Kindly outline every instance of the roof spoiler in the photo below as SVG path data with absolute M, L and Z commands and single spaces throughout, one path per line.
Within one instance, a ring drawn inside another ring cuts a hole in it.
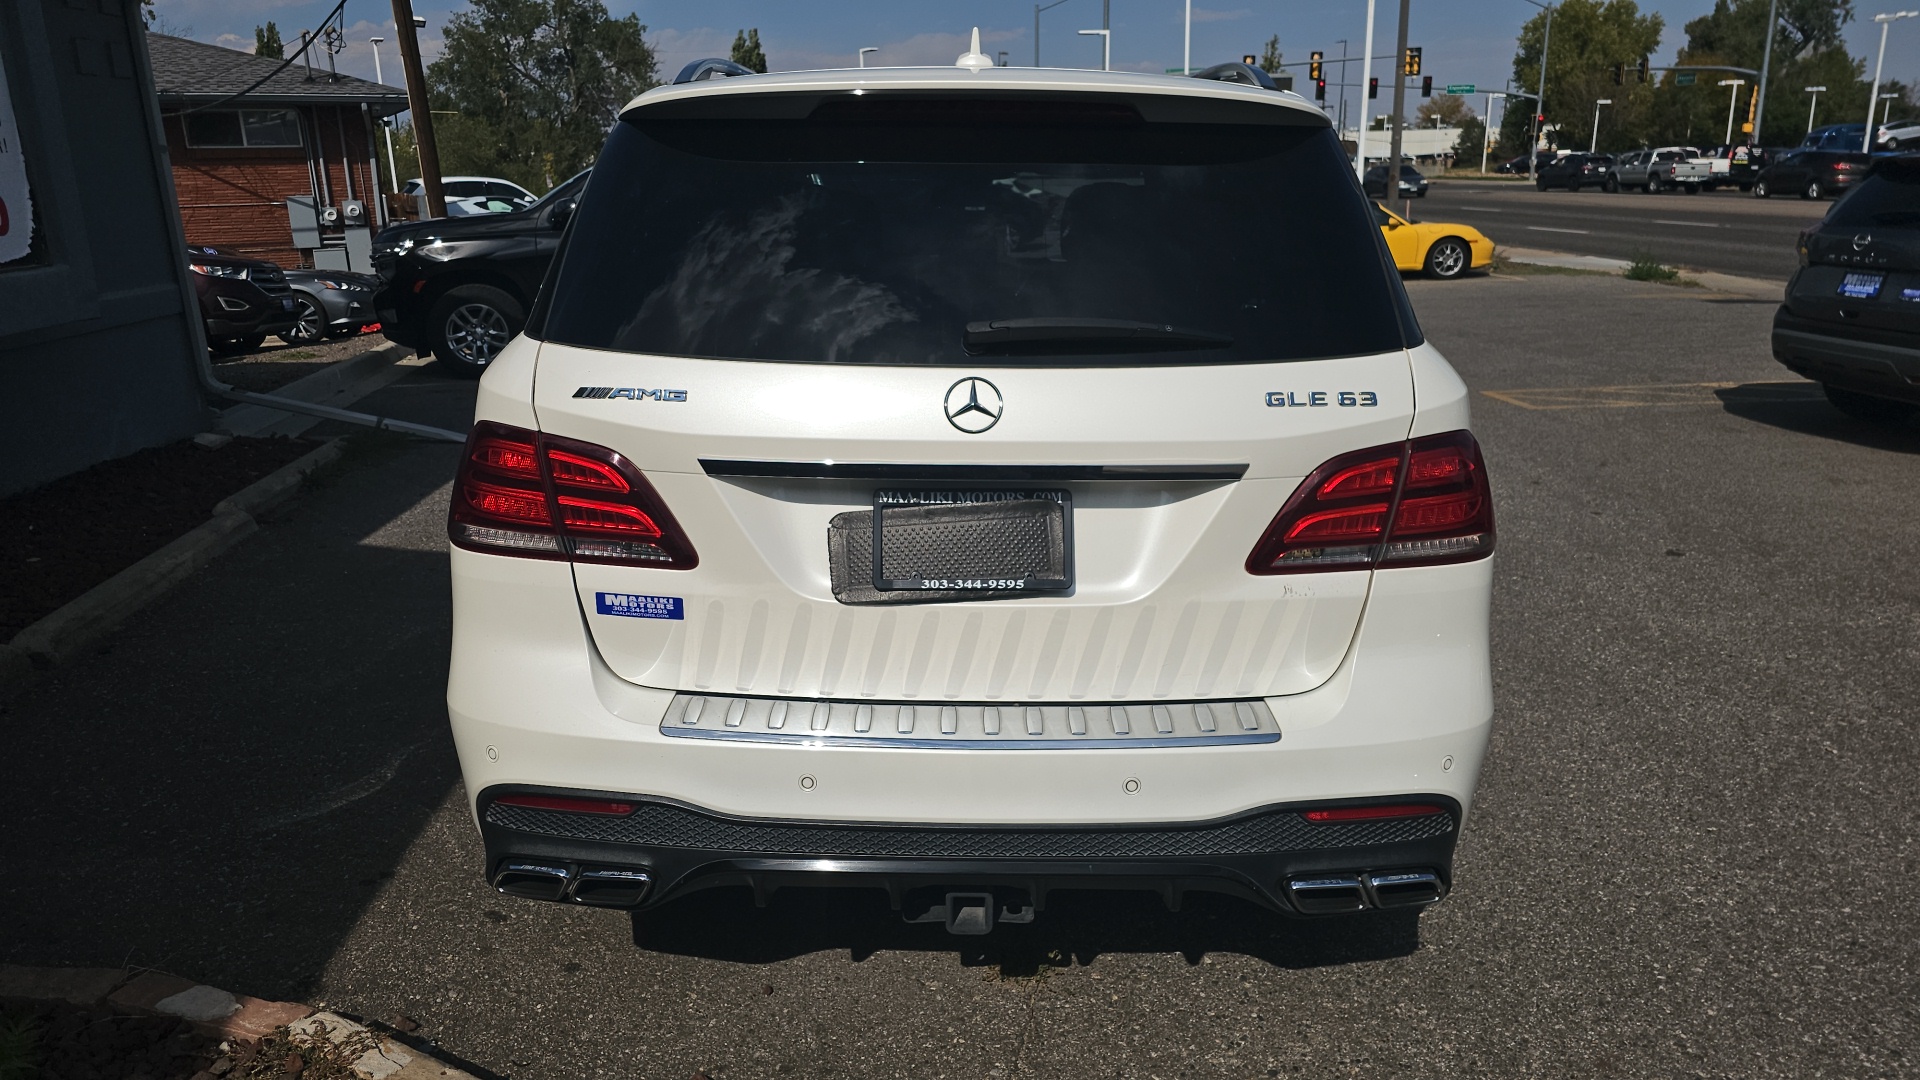
M 1277 85 L 1266 71 L 1248 64 L 1237 62 L 1217 64 L 1191 76 L 1196 78 L 1255 86 L 1270 90 L 1278 90 Z
M 684 66 L 672 81 L 672 85 L 676 85 L 711 80 L 717 78 L 727 78 L 754 75 L 754 71 L 730 60 L 718 58 L 707 58 L 694 61 Z

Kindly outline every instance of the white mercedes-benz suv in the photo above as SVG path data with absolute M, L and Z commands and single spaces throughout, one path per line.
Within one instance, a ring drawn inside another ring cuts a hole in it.
M 1239 64 L 1194 78 L 998 67 L 971 53 L 954 67 L 763 74 L 708 60 L 631 102 L 611 131 L 525 330 L 485 372 L 449 515 L 454 617 L 448 709 L 492 884 L 515 897 L 644 909 L 705 888 L 869 885 L 887 890 L 905 917 L 969 934 L 1033 918 L 1054 889 L 1220 890 L 1293 915 L 1421 906 L 1442 898 L 1489 734 L 1492 503 L 1462 381 L 1423 337 L 1353 172 L 1324 113 Z

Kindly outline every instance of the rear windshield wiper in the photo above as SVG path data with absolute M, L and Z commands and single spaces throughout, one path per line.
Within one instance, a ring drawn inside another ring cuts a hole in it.
M 1159 323 L 1132 320 L 1070 317 L 1034 317 L 968 322 L 963 340 L 968 353 L 1090 353 L 1177 349 L 1219 348 L 1233 344 L 1229 336 Z

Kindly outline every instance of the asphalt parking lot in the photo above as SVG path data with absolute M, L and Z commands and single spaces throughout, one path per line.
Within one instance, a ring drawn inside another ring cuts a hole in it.
M 442 709 L 448 623 L 442 514 L 456 447 L 369 439 L 300 506 L 136 620 L 103 654 L 55 673 L 0 715 L 9 733 L 0 962 L 152 965 L 260 996 L 309 1000 L 375 1018 L 403 1012 L 450 1053 L 500 1077 L 734 1077 L 1911 1076 L 1920 1036 L 1920 954 L 1905 909 L 1920 813 L 1920 742 L 1909 719 L 1920 688 L 1914 564 L 1920 430 L 1887 433 L 1845 418 L 1768 356 L 1769 302 L 1610 278 L 1552 274 L 1409 283 L 1426 330 L 1466 378 L 1499 503 L 1495 745 L 1459 853 L 1457 892 L 1426 915 L 1290 923 L 1229 900 L 1194 899 L 1176 915 L 1146 897 L 1099 895 L 1056 902 L 1037 923 L 970 940 L 893 921 L 876 895 L 790 892 L 758 912 L 743 895 L 705 894 L 643 918 L 508 900 L 483 885 Z M 362 407 L 462 427 L 473 389 L 423 368 Z

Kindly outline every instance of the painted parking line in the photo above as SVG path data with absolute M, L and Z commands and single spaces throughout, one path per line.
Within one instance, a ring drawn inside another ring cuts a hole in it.
M 1537 226 L 1525 226 L 1526 230 L 1553 233 L 1573 234 L 1580 235 L 1591 235 L 1590 230 L 1585 230 Z
M 1626 386 L 1546 388 L 1480 391 L 1483 395 L 1501 402 L 1534 411 L 1578 409 L 1719 405 L 1725 402 L 1720 392 L 1740 389 L 1740 400 L 1748 402 L 1801 402 L 1819 397 L 1819 386 L 1805 382 L 1741 383 L 1737 381 Z
M 1722 227 L 1720 224 L 1694 221 L 1687 221 L 1663 219 L 1653 219 L 1653 223 L 1691 227 L 1716 228 Z

